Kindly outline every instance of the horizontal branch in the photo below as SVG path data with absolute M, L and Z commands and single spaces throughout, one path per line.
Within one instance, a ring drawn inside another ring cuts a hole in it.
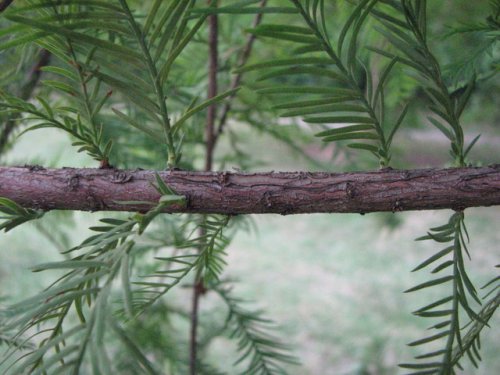
M 323 212 L 362 213 L 388 211 L 423 210 L 451 208 L 457 210 L 469 207 L 500 205 L 500 165 L 472 168 L 397 170 L 388 169 L 372 172 L 332 173 L 286 172 L 251 173 L 168 171 L 158 172 L 167 185 L 177 193 L 186 197 L 187 207 L 172 205 L 165 212 L 211 213 L 230 214 L 275 213 L 284 214 L 317 213 Z M 156 171 L 101 169 L 75 169 L 71 168 L 53 169 L 26 166 L 26 167 L 0 167 L 0 196 L 10 198 L 26 208 L 98 211 L 145 211 L 154 206 L 160 197 L 154 186 Z

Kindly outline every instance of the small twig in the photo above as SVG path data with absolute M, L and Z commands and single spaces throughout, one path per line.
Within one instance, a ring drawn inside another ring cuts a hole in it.
M 24 100 L 29 100 L 38 84 L 41 74 L 41 68 L 48 65 L 50 61 L 51 53 L 45 49 L 42 49 L 39 54 L 39 57 L 37 61 L 30 70 L 27 75 L 24 83 L 20 90 L 19 97 Z M 0 135 L 0 155 L 4 152 L 10 136 L 17 124 L 15 117 L 10 117 L 5 124 Z M 0 4 L 0 12 L 4 10 L 9 4 L 5 5 L 10 1 L 5 1 Z
M 201 295 L 205 293 L 205 288 L 201 279 L 195 282 L 193 289 L 191 315 L 190 340 L 190 358 L 189 356 L 190 374 L 192 375 L 196 375 L 197 371 L 197 354 L 198 338 L 197 336 L 199 304 Z
M 2 12 L 13 3 L 14 0 L 2 0 L 4 1 L 0 2 L 0 13 Z
M 209 50 L 208 84 L 207 99 L 210 99 L 216 96 L 218 91 L 217 84 L 218 56 L 218 20 L 216 14 L 208 16 L 209 32 L 208 42 Z M 206 134 L 206 146 L 205 167 L 205 171 L 211 171 L 213 162 L 213 154 L 215 143 L 216 104 L 212 104 L 207 108 L 206 126 L 205 130 Z M 217 1 L 213 2 L 209 1 L 210 4 L 214 3 L 213 6 L 217 6 Z
M 228 113 L 229 113 L 232 107 L 232 102 L 236 94 L 233 94 L 226 100 L 224 106 L 223 106 L 221 115 L 219 119 L 217 130 L 215 134 L 214 143 L 216 143 L 219 137 L 223 132 L 227 122 Z M 245 65 L 251 53 L 256 38 L 256 34 L 249 34 L 245 45 L 242 51 L 237 65 L 241 66 Z M 243 73 L 240 72 L 233 76 L 230 87 L 230 89 L 236 89 L 240 84 L 242 79 Z M 252 27 L 253 28 L 257 27 L 261 22 L 264 13 L 258 13 L 255 17 L 253 22 Z M 267 0 L 262 0 L 260 3 L 260 7 L 265 7 L 267 3 Z
M 209 60 L 208 75 L 208 81 L 207 100 L 217 96 L 218 47 L 218 16 L 215 14 L 208 17 L 208 26 L 209 30 L 208 43 L 208 55 Z M 197 350 L 198 340 L 197 334 L 200 297 L 206 292 L 200 272 L 195 277 L 195 283 L 193 291 L 191 317 L 190 344 L 190 353 L 189 362 L 191 375 L 196 375 L 197 369 Z M 213 104 L 208 107 L 207 112 L 205 132 L 206 138 L 205 171 L 211 171 L 213 164 L 213 156 L 216 139 L 215 133 L 216 109 L 216 104 Z M 217 0 L 207 0 L 210 6 L 217 7 Z M 206 234 L 203 228 L 200 228 L 200 238 L 203 238 Z

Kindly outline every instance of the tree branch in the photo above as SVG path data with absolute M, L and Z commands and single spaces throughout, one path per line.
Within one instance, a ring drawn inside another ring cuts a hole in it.
M 159 195 L 154 186 L 154 176 L 157 172 L 173 190 L 187 198 L 187 207 L 169 206 L 164 212 L 239 214 L 268 213 L 291 214 L 330 212 L 347 213 L 364 213 L 382 211 L 396 211 L 442 209 L 464 209 L 468 207 L 500 205 L 500 164 L 484 167 L 453 168 L 449 169 L 385 170 L 370 172 L 331 173 L 287 172 L 249 173 L 170 171 L 79 169 L 46 169 L 39 167 L 0 167 L 0 196 L 9 198 L 27 208 L 99 211 L 146 211 L 158 203 Z
M 42 49 L 40 52 L 37 60 L 28 73 L 24 83 L 21 88 L 19 93 L 19 97 L 24 100 L 28 100 L 32 95 L 39 81 L 42 72 L 41 69 L 50 63 L 51 54 L 47 49 Z M 15 117 L 11 117 L 6 121 L 0 134 L 0 155 L 4 152 L 10 136 L 17 124 Z M 0 3 L 0 13 L 4 8 L 2 9 L 3 6 L 7 7 L 10 4 L 4 5 Z
M 0 2 L 0 13 L 1 13 L 8 7 L 13 3 L 13 0 L 4 0 Z
M 226 101 L 222 109 L 222 113 L 220 117 L 217 129 L 215 136 L 214 142 L 217 142 L 219 136 L 223 133 L 225 125 L 226 125 L 229 113 L 232 108 L 232 102 L 236 94 L 232 94 Z M 250 33 L 248 37 L 245 45 L 238 60 L 237 66 L 240 67 L 245 65 L 249 58 L 256 38 L 255 34 Z M 230 89 L 236 89 L 240 84 L 244 73 L 240 72 L 234 75 L 231 81 Z M 262 21 L 263 13 L 257 13 L 252 24 L 252 28 L 256 28 Z M 260 4 L 259 6 L 263 8 L 267 5 L 267 0 L 261 0 Z
M 208 16 L 209 35 L 208 38 L 208 48 L 209 46 L 208 57 L 209 62 L 208 71 L 208 82 L 207 99 L 211 99 L 217 96 L 218 87 L 217 82 L 218 58 L 218 19 L 216 14 Z M 215 146 L 215 126 L 217 105 L 213 104 L 207 108 L 207 113 L 205 130 L 206 140 L 205 171 L 209 171 L 212 169 L 213 159 L 213 154 Z M 217 1 L 208 1 L 213 7 L 217 7 Z

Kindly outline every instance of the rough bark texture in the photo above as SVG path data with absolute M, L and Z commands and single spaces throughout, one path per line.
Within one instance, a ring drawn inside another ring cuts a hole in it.
M 218 213 L 225 214 L 275 213 L 284 214 L 314 213 L 325 212 L 362 213 L 381 211 L 427 210 L 448 208 L 459 209 L 476 206 L 500 205 L 500 164 L 486 167 L 474 168 L 399 170 L 384 170 L 372 172 L 335 173 L 284 172 L 252 173 L 168 171 L 158 172 L 169 187 L 187 198 L 187 207 L 171 206 L 164 212 Z M 98 211 L 146 211 L 158 201 L 159 195 L 153 185 L 155 171 L 102 169 L 46 169 L 34 166 L 0 168 L 0 196 L 9 198 L 28 208 Z M 127 204 L 123 201 L 145 201 Z

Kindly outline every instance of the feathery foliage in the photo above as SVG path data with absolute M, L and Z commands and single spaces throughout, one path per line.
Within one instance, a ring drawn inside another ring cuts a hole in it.
M 302 117 L 307 124 L 319 124 L 327 128 L 316 135 L 327 142 L 349 141 L 348 147 L 369 151 L 378 158 L 381 166 L 388 166 L 391 158 L 390 147 L 394 136 L 404 119 L 408 109 L 407 105 L 392 126 L 388 127 L 385 114 L 384 88 L 396 64 L 412 69 L 414 77 L 426 93 L 432 104 L 429 109 L 435 114 L 427 119 L 451 141 L 450 151 L 456 166 L 466 166 L 466 157 L 480 136 L 477 136 L 466 146 L 460 118 L 470 98 L 476 83 L 476 74 L 470 74 L 466 83 L 460 90 L 454 90 L 446 80 L 440 64 L 430 49 L 427 34 L 426 1 L 364 0 L 357 3 L 334 42 L 326 21 L 327 5 L 322 1 L 289 0 L 302 20 L 301 24 L 263 24 L 248 31 L 259 37 L 289 43 L 294 54 L 288 58 L 273 59 L 240 67 L 236 72 L 259 72 L 253 87 L 258 94 L 281 96 L 284 100 L 274 108 L 282 110 L 281 117 Z M 432 229 L 424 239 L 453 243 L 421 264 L 417 269 L 423 268 L 445 256 L 452 254 L 452 259 L 444 262 L 434 269 L 433 273 L 451 269 L 450 275 L 430 280 L 408 291 L 412 291 L 448 283 L 453 285 L 452 294 L 419 310 L 414 314 L 424 317 L 444 317 L 448 320 L 436 324 L 437 334 L 412 342 L 411 346 L 428 344 L 441 338 L 446 338 L 445 348 L 419 357 L 425 359 L 441 356 L 442 361 L 401 365 L 407 368 L 419 370 L 418 374 L 451 374 L 459 359 L 467 353 L 475 365 L 479 356 L 470 352 L 473 333 L 468 335 L 468 344 L 464 346 L 459 321 L 460 311 L 464 310 L 473 323 L 486 324 L 468 303 L 470 298 L 480 304 L 480 300 L 465 268 L 462 251 L 468 252 L 462 231 L 466 231 L 462 212 L 456 212 L 446 225 Z M 394 51 L 368 46 L 369 51 L 390 59 L 375 85 L 368 58 L 359 49 L 363 26 L 371 16 L 381 25 L 375 28 L 392 46 Z M 479 29 L 488 33 L 496 32 L 498 15 L 497 2 L 492 2 L 493 15 Z M 293 81 L 296 76 L 307 76 L 306 85 L 282 85 L 280 81 Z M 498 38 L 491 34 L 488 46 L 480 52 L 485 54 Z M 443 304 L 450 304 L 449 309 L 441 309 Z M 461 67 L 453 69 L 459 76 Z M 261 86 L 260 82 L 270 82 L 270 85 Z M 214 11 L 208 8 L 202 11 L 208 13 Z M 232 8 L 226 11 L 232 13 L 237 11 Z M 217 13 L 227 12 L 218 8 Z M 294 100 L 286 100 L 293 95 Z
M 0 224 L 0 230 L 7 232 L 16 227 L 28 221 L 29 221 L 41 218 L 44 214 L 44 211 L 40 210 L 27 209 L 22 207 L 15 202 L 7 198 L 0 197 L 0 210 L 3 214 L 0 218 L 1 220 L 5 220 Z
M 319 0 L 290 0 L 274 6 L 258 0 L 230 1 L 219 7 L 201 5 L 194 0 L 155 0 L 138 5 L 128 0 L 32 0 L 19 2 L 1 13 L 0 52 L 28 59 L 41 47 L 54 56 L 50 66 L 44 66 L 39 96 L 34 99 L 15 96 L 9 74 L 15 75 L 11 67 L 0 78 L 0 114 L 24 126 L 24 132 L 52 127 L 67 132 L 78 152 L 84 152 L 100 163 L 100 167 L 136 165 L 159 168 L 195 168 L 198 149 L 204 142 L 203 128 L 199 126 L 207 107 L 239 97 L 238 105 L 230 114 L 300 151 L 300 144 L 307 134 L 286 133 L 276 127 L 265 126 L 276 112 L 285 119 L 301 118 L 325 144 L 339 142 L 354 150 L 368 151 L 382 167 L 388 167 L 393 157 L 392 143 L 408 112 L 406 103 L 393 113 L 388 113 L 387 88 L 398 69 L 411 75 L 431 103 L 429 121 L 451 142 L 450 152 L 456 166 L 467 166 L 467 156 L 479 137 L 466 144 L 461 118 L 476 86 L 494 76 L 499 66 L 494 52 L 498 41 L 500 1 L 491 1 L 492 12 L 483 23 L 459 26 L 448 34 L 475 33 L 484 41 L 467 59 L 443 66 L 431 48 L 425 0 L 362 0 L 349 3 L 352 9 L 345 20 L 334 12 L 336 4 Z M 164 361 L 156 361 L 134 336 L 133 326 L 153 312 L 163 318 L 174 310 L 162 299 L 170 290 L 187 282 L 203 282 L 204 292 L 218 294 L 229 310 L 225 328 L 237 342 L 237 366 L 247 366 L 243 373 L 260 374 L 286 373 L 287 366 L 298 363 L 287 345 L 272 333 L 273 324 L 259 311 L 248 310 L 221 278 L 226 262 L 226 251 L 241 221 L 238 217 L 215 215 L 168 216 L 160 214 L 167 205 L 187 206 L 187 197 L 176 194 L 157 174 L 153 184 L 161 196 L 153 209 L 124 218 L 108 217 L 89 229 L 95 233 L 75 247 L 62 251 L 65 260 L 38 265 L 33 271 L 50 271 L 60 277 L 37 295 L 0 310 L 0 343 L 9 347 L 0 362 L 11 373 L 113 373 L 129 367 L 138 373 L 161 374 L 169 365 L 172 373 L 186 370 L 186 356 L 176 354 L 183 346 L 170 347 Z M 466 271 L 467 235 L 463 211 L 456 211 L 446 224 L 432 229 L 421 240 L 431 240 L 446 246 L 420 264 L 414 271 L 433 266 L 433 278 L 407 291 L 411 292 L 431 288 L 447 291 L 443 297 L 413 312 L 421 318 L 439 318 L 431 335 L 410 344 L 431 349 L 418 357 L 419 362 L 400 365 L 416 374 L 452 374 L 466 355 L 475 367 L 481 359 L 479 335 L 500 304 L 498 277 L 487 284 L 489 292 L 482 300 Z M 205 20 L 214 14 L 234 20 L 237 15 L 270 15 L 271 21 L 255 25 L 246 32 L 266 43 L 285 46 L 287 52 L 276 57 L 271 53 L 256 62 L 233 61 L 234 45 L 225 45 L 219 75 L 233 73 L 247 77 L 247 91 L 220 79 L 228 90 L 202 101 L 206 85 L 205 73 L 199 74 L 205 63 Z M 25 222 L 43 217 L 43 211 L 25 209 L 6 198 L 0 198 L 1 228 L 7 231 Z M 238 148 L 235 133 L 226 129 L 230 146 L 242 167 L 250 165 L 250 157 Z M 196 366 L 200 373 L 220 373 L 198 358 Z M 367 30 L 374 25 L 384 42 L 375 45 Z M 214 328 L 200 347 L 222 333 Z M 116 364 L 114 350 L 120 350 L 127 359 Z M 329 24 L 332 20 L 342 25 L 336 30 Z M 263 107 L 271 102 L 273 109 L 264 113 Z M 110 341 L 120 346 L 110 351 Z
M 69 250 L 67 254 L 76 254 L 70 260 L 38 265 L 34 272 L 50 270 L 64 271 L 63 275 L 43 292 L 27 300 L 6 309 L 3 314 L 7 320 L 6 331 L 19 330 L 14 339 L 41 326 L 47 327 L 33 334 L 32 338 L 41 335 L 43 339 L 38 347 L 22 356 L 23 360 L 14 368 L 13 373 L 32 371 L 36 373 L 46 371 L 67 371 L 73 373 L 80 373 L 86 355 L 90 355 L 94 367 L 103 371 L 112 367 L 103 346 L 106 327 L 111 326 L 114 333 L 146 373 L 158 373 L 123 330 L 111 317 L 122 310 L 130 319 L 142 312 L 181 281 L 194 268 L 203 269 L 208 279 L 216 276 L 221 265 L 221 244 L 228 242 L 222 235 L 222 228 L 227 225 L 228 219 L 217 221 L 213 218 L 202 224 L 207 231 L 203 238 L 198 237 L 179 244 L 180 248 L 194 247 L 198 249 L 201 242 L 201 253 L 183 254 L 166 257 L 155 257 L 157 262 L 167 266 L 135 281 L 130 273 L 133 258 L 138 254 L 135 237 L 142 234 L 165 205 L 179 203 L 179 196 L 173 195 L 173 191 L 161 181 L 159 191 L 172 193 L 161 197 L 159 205 L 144 215 L 137 214 L 126 220 L 107 218 L 101 220 L 102 225 L 89 228 L 98 234 L 88 238 L 79 245 Z M 111 303 L 113 285 L 121 281 L 123 307 L 116 310 Z M 79 320 L 78 325 L 71 325 L 71 312 L 75 312 Z M 4 362 L 21 347 L 13 347 L 11 352 L 5 357 Z M 86 354 L 91 346 L 100 355 Z M 176 197 L 175 202 L 166 198 Z M 151 278 L 157 279 L 152 283 Z
M 465 89 L 468 81 L 474 76 L 479 80 L 486 80 L 495 75 L 498 68 L 498 56 L 496 53 L 496 49 L 500 40 L 500 1 L 496 0 L 490 1 L 491 14 L 486 17 L 483 22 L 467 23 L 457 26 L 451 26 L 449 33 L 445 36 L 449 38 L 456 35 L 461 36 L 465 34 L 471 35 L 478 40 L 477 46 L 466 54 L 445 66 L 445 72 L 450 78 L 448 79 L 455 83 L 457 90 Z
M 227 306 L 229 311 L 226 322 L 226 326 L 230 333 L 230 337 L 237 340 L 239 356 L 234 364 L 246 363 L 247 367 L 241 374 L 257 374 L 262 375 L 281 374 L 285 372 L 281 365 L 286 364 L 298 365 L 299 361 L 291 354 L 291 348 L 285 344 L 272 333 L 274 326 L 272 321 L 263 317 L 263 312 L 258 310 L 249 310 L 243 306 L 244 301 L 239 298 L 233 296 L 230 288 L 221 283 L 212 288 L 224 301 Z
M 349 141 L 348 147 L 368 151 L 378 159 L 382 167 L 388 166 L 391 158 L 390 148 L 394 135 L 404 119 L 406 107 L 392 125 L 385 119 L 384 86 L 389 78 L 392 69 L 398 60 L 394 59 L 385 67 L 377 84 L 373 82 L 372 72 L 367 69 L 367 60 L 359 50 L 359 41 L 363 26 L 377 1 L 361 1 L 344 25 L 335 45 L 327 29 L 326 20 L 327 9 L 324 1 L 290 1 L 301 19 L 301 26 L 294 26 L 279 24 L 263 24 L 249 31 L 259 37 L 290 42 L 293 54 L 290 58 L 270 60 L 240 67 L 237 72 L 259 71 L 257 82 L 272 82 L 256 88 L 256 92 L 261 94 L 278 95 L 284 99 L 275 108 L 281 111 L 281 117 L 302 117 L 306 123 L 322 126 L 324 130 L 316 134 L 326 142 Z M 293 77 L 299 75 L 308 77 L 309 85 L 284 85 L 273 83 L 285 77 Z M 289 99 L 292 94 L 294 99 Z
M 398 11 L 401 15 L 398 19 L 385 10 L 379 10 L 374 14 L 383 27 L 377 29 L 391 44 L 397 50 L 397 54 L 374 48 L 372 50 L 391 59 L 396 59 L 405 65 L 414 69 L 417 74 L 417 78 L 433 104 L 429 108 L 435 116 L 428 117 L 429 121 L 451 141 L 451 148 L 450 152 L 457 166 L 465 166 L 468 153 L 477 141 L 479 136 L 473 139 L 468 146 L 465 145 L 464 134 L 460 118 L 472 94 L 477 76 L 472 75 L 463 90 L 451 92 L 444 79 L 443 73 L 439 63 L 429 47 L 427 35 L 426 10 L 426 1 L 398 1 L 384 1 L 389 9 Z
M 84 2 L 76 1 L 45 1 L 41 0 L 22 7 L 7 10 L 3 15 L 14 24 L 1 34 L 10 36 L 5 42 L 0 44 L 1 50 L 33 42 L 46 49 L 58 57 L 59 66 L 44 67 L 44 71 L 57 75 L 58 80 L 44 80 L 45 85 L 68 96 L 75 105 L 75 109 L 71 110 L 67 106 L 51 110 L 47 103 L 41 103 L 44 109 L 57 114 L 61 111 L 65 112 L 62 123 L 44 115 L 41 119 L 46 121 L 29 129 L 53 126 L 67 131 L 78 139 L 74 144 L 107 166 L 112 142 L 103 138 L 106 117 L 98 115 L 110 105 L 109 97 L 116 92 L 135 105 L 133 109 L 143 114 L 145 122 L 138 122 L 130 115 L 115 107 L 111 108 L 119 120 L 143 132 L 165 146 L 168 156 L 168 167 L 173 168 L 180 162 L 183 129 L 188 119 L 211 104 L 218 102 L 233 94 L 235 89 L 199 104 L 192 102 L 180 116 L 172 116 L 167 107 L 168 91 L 173 89 L 169 79 L 173 64 L 203 24 L 204 16 L 193 23 L 187 18 L 196 1 L 154 2 L 142 23 L 143 18 L 131 11 L 126 1 L 111 3 L 99 1 Z M 19 106 L 13 109 L 21 112 L 27 109 Z M 27 112 L 33 114 L 34 108 Z
M 453 373 L 454 366 L 460 366 L 458 360 L 467 353 L 475 365 L 474 360 L 468 346 L 464 346 L 461 330 L 460 314 L 463 310 L 472 321 L 479 321 L 485 324 L 479 314 L 475 312 L 471 304 L 471 299 L 481 305 L 481 302 L 475 287 L 467 274 L 464 259 L 466 254 L 470 257 L 464 236 L 467 232 L 464 223 L 464 216 L 462 212 L 456 212 L 445 225 L 433 228 L 427 235 L 417 240 L 432 240 L 438 243 L 446 244 L 446 247 L 424 261 L 413 270 L 416 271 L 433 265 L 432 274 L 446 274 L 446 276 L 437 277 L 416 286 L 405 292 L 412 292 L 428 288 L 451 284 L 451 293 L 442 298 L 415 311 L 415 315 L 425 318 L 440 318 L 439 322 L 430 328 L 438 332 L 409 344 L 411 346 L 423 345 L 443 338 L 447 341 L 442 349 L 418 356 L 417 358 L 427 361 L 431 358 L 441 357 L 441 361 L 428 362 L 416 364 L 401 364 L 404 368 L 425 370 L 426 372 L 419 371 L 415 373 L 449 374 Z

